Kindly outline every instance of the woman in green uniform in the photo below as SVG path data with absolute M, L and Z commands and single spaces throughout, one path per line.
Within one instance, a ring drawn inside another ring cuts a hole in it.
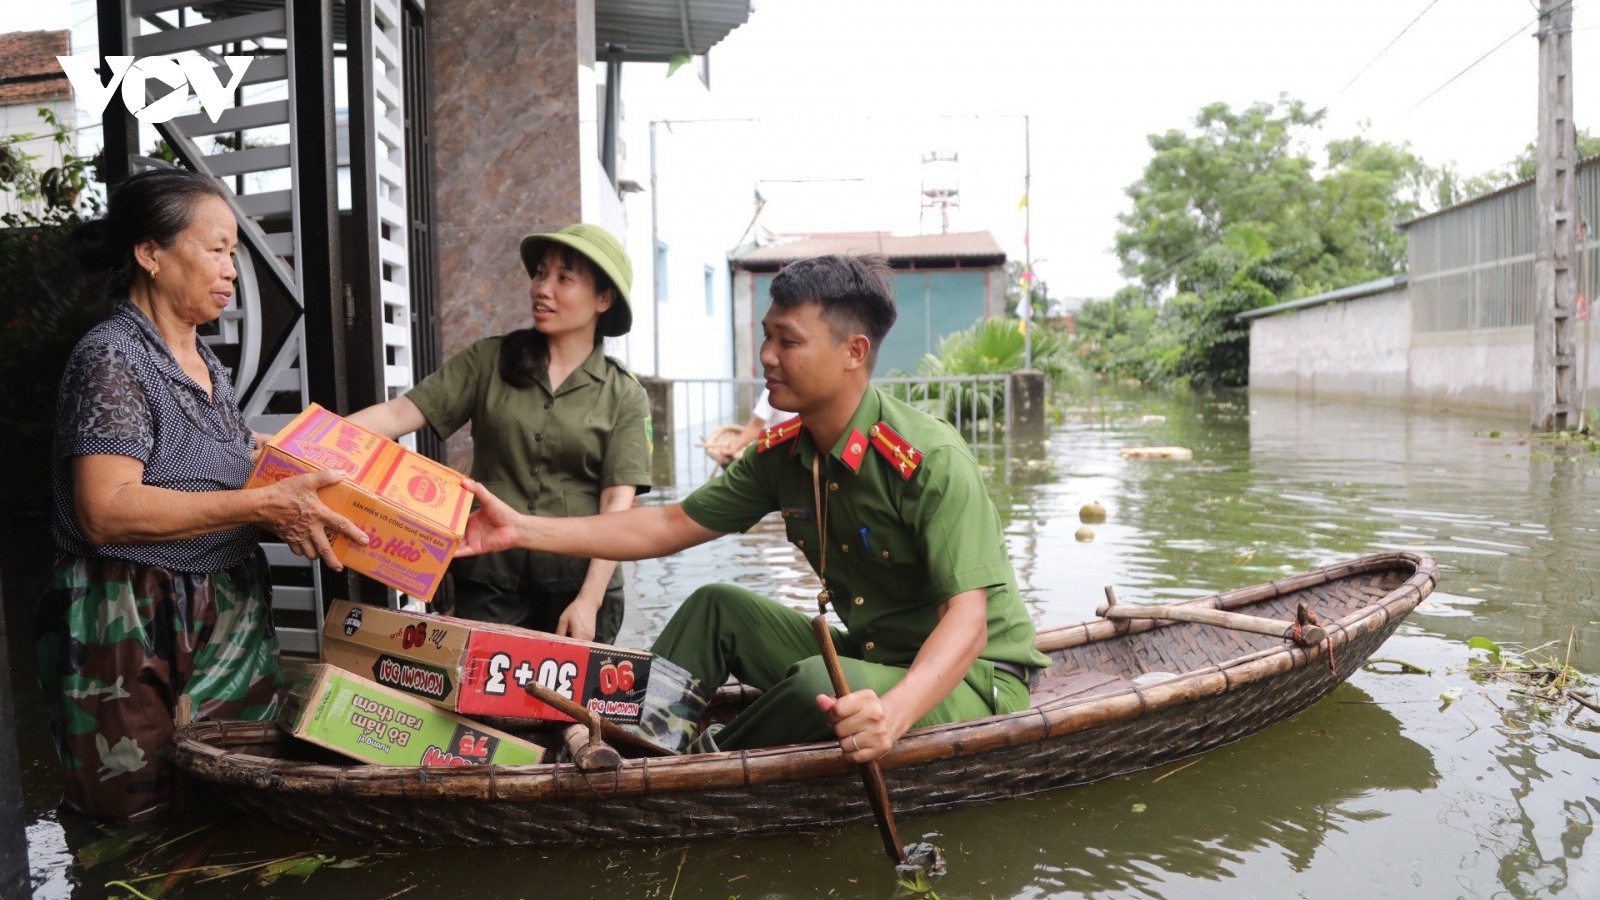
M 483 339 L 457 354 L 403 397 L 356 412 L 350 419 L 392 439 L 429 425 L 444 439 L 470 421 L 474 452 L 471 475 L 521 510 L 544 516 L 584 516 L 627 509 L 650 485 L 649 403 L 642 387 L 620 364 L 603 355 L 602 338 L 626 334 L 633 324 L 628 298 L 633 267 L 617 239 L 599 226 L 578 223 L 552 233 L 530 235 L 521 242 L 521 256 L 531 279 L 531 328 Z M 458 561 L 451 565 L 457 615 L 469 619 L 515 625 L 603 643 L 613 642 L 621 626 L 624 602 L 622 579 L 615 562 L 514 549 Z

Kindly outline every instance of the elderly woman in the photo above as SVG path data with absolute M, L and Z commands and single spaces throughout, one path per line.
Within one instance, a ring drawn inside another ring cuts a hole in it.
M 325 532 L 337 530 L 361 539 L 360 529 L 319 502 L 314 491 L 339 477 L 329 472 L 300 476 L 257 490 L 240 490 L 250 473 L 256 439 L 239 410 L 228 373 L 197 333 L 228 306 L 233 290 L 236 223 L 216 181 L 197 173 L 165 170 L 135 174 L 112 192 L 106 218 L 84 225 L 74 242 L 84 265 L 107 272 L 113 312 L 76 344 L 59 387 L 52 473 L 52 532 L 59 552 L 36 618 L 40 680 L 67 778 L 67 802 L 92 816 L 146 818 L 168 809 L 173 778 L 165 757 L 176 710 L 185 697 L 194 717 L 262 719 L 275 715 L 282 678 L 270 615 L 269 573 L 258 543 L 260 528 L 275 532 L 299 555 L 322 558 L 337 569 Z

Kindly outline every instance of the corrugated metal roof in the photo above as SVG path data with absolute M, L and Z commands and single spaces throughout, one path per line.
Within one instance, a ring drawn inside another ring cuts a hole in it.
M 1456 204 L 1397 223 L 1396 227 L 1405 230 L 1418 223 L 1470 206 L 1536 183 L 1536 177 L 1530 177 L 1504 186 L 1492 191 L 1467 199 Z M 1600 162 L 1600 155 L 1580 159 L 1573 167 L 1574 172 Z
M 734 263 L 746 269 L 772 267 L 796 260 L 832 253 L 881 253 L 893 264 L 938 260 L 950 260 L 969 265 L 999 265 L 1006 260 L 1005 252 L 988 231 L 908 236 L 897 236 L 880 233 L 804 235 L 754 249 L 734 257 Z
M 1235 317 L 1240 320 L 1248 320 L 1306 308 L 1333 302 L 1356 299 L 1383 293 L 1408 284 L 1408 274 L 1402 274 L 1382 278 L 1340 289 L 1293 300 L 1241 313 Z
M 626 62 L 665 62 L 677 54 L 703 55 L 735 29 L 747 22 L 751 11 L 750 0 L 595 0 L 596 56 L 604 59 L 606 45 L 614 44 L 626 47 L 622 57 Z

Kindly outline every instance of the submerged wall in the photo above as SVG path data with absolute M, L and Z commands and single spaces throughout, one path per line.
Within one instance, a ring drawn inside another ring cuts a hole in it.
M 1365 399 L 1523 413 L 1531 406 L 1533 336 L 1531 325 L 1419 334 L 1413 326 L 1415 312 L 1408 287 L 1403 285 L 1387 291 L 1290 310 L 1251 320 L 1251 390 L 1294 394 L 1302 398 Z M 1590 367 L 1587 406 L 1600 406 L 1600 361 Z M 1600 353 L 1599 332 L 1593 347 Z

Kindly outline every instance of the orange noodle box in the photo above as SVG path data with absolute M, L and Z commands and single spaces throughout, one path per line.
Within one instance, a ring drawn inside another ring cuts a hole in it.
M 306 472 L 333 469 L 346 473 L 344 479 L 319 491 L 319 498 L 332 509 L 348 518 L 368 535 L 364 544 L 339 534 L 334 537 L 331 549 L 343 564 L 419 600 L 430 601 L 450 561 L 461 543 L 472 495 L 462 486 L 463 475 L 313 404 L 270 439 L 245 488 L 259 487 Z

